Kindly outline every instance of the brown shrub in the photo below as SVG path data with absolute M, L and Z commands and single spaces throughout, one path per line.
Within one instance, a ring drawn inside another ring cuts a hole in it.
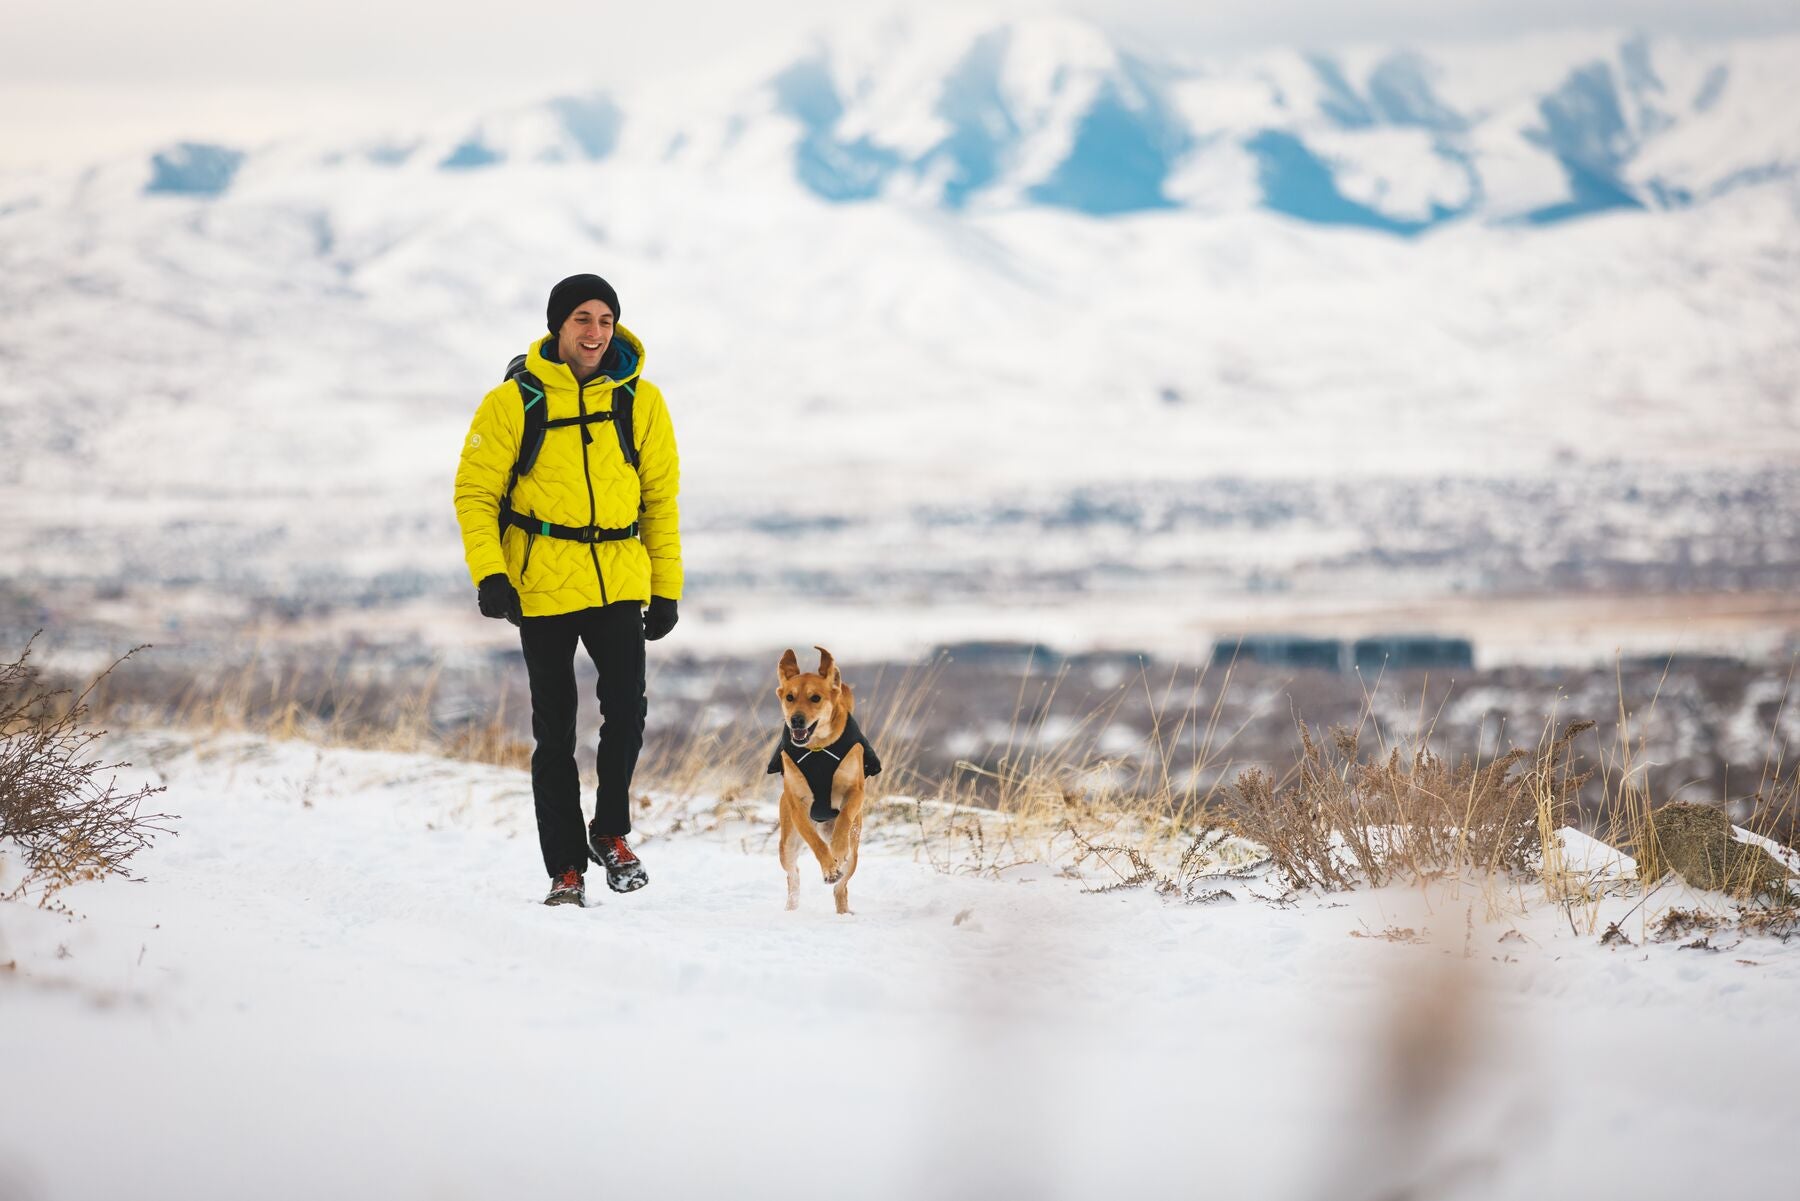
M 12 844 L 22 854 L 26 875 L 9 895 L 14 898 L 38 890 L 41 903 L 67 884 L 126 872 L 130 859 L 167 828 L 172 815 L 141 812 L 143 802 L 165 790 L 147 785 L 121 794 L 112 773 L 130 764 L 105 762 L 93 757 L 93 745 L 106 731 L 87 729 L 89 693 L 131 654 L 116 662 L 80 693 L 46 687 L 30 662 L 31 642 L 17 659 L 0 665 L 0 846 Z

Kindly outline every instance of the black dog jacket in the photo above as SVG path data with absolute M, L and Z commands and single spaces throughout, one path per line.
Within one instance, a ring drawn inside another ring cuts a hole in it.
M 809 784 L 813 798 L 809 816 L 816 822 L 826 822 L 837 815 L 831 804 L 831 787 L 833 776 L 840 761 L 855 746 L 862 745 L 864 776 L 874 776 L 881 772 L 881 764 L 873 746 L 863 734 L 853 716 L 847 716 L 843 734 L 830 747 L 814 749 L 794 745 L 790 740 L 790 733 L 785 728 L 767 768 L 767 774 L 781 774 L 784 753 L 795 764 Z

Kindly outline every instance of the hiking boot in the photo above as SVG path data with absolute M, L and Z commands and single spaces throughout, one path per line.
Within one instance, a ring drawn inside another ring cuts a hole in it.
M 585 906 L 585 887 L 583 875 L 580 871 L 572 868 L 553 879 L 552 885 L 544 903 L 548 905 L 573 904 L 579 906 Z
M 590 827 L 588 843 L 591 857 L 606 869 L 608 886 L 615 892 L 624 893 L 637 890 L 648 883 L 648 877 L 640 861 L 622 836 L 601 836 L 594 833 Z

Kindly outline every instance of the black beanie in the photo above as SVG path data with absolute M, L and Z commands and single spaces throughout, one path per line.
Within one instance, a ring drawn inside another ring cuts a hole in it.
M 620 306 L 616 292 L 608 282 L 595 274 L 578 274 L 562 280 L 551 291 L 547 307 L 547 320 L 550 333 L 557 334 L 572 312 L 586 301 L 597 299 L 608 305 L 616 323 L 620 316 Z

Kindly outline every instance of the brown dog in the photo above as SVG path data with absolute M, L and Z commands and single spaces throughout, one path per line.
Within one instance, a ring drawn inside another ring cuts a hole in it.
M 800 844 L 804 842 L 819 862 L 825 882 L 833 885 L 837 913 L 848 913 L 847 886 L 857 866 L 865 799 L 865 778 L 882 770 L 878 757 L 854 720 L 854 697 L 827 650 L 818 646 L 821 658 L 817 673 L 801 673 L 793 649 L 787 650 L 779 662 L 777 692 L 783 711 L 783 731 L 768 771 L 782 776 L 779 824 L 779 856 L 787 878 L 787 910 L 798 906 Z

